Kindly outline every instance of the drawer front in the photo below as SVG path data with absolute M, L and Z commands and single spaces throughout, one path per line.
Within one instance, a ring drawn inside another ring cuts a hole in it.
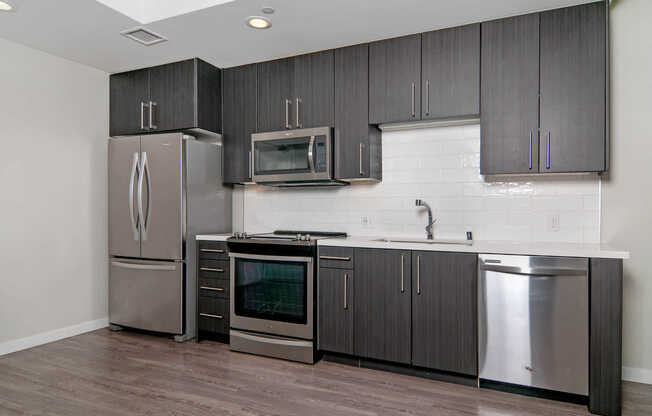
M 228 334 L 229 330 L 229 303 L 228 299 L 222 299 L 200 295 L 199 300 L 199 330 L 213 332 L 223 334 Z
M 199 277 L 202 278 L 202 277 L 216 279 L 229 279 L 230 262 L 225 260 L 211 260 L 199 259 Z
M 204 277 L 199 277 L 199 295 L 203 296 L 216 298 L 229 299 L 230 283 L 229 279 L 216 279 Z
M 319 267 L 346 269 L 353 269 L 354 265 L 354 249 L 350 247 L 319 247 Z
M 201 241 L 201 239 L 198 243 L 198 247 L 199 259 L 229 260 L 227 247 L 226 242 L 218 241 Z

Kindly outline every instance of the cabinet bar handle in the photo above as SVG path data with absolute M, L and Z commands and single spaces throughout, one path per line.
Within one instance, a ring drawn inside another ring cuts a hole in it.
M 203 317 L 218 319 L 224 319 L 224 316 L 222 315 L 216 315 L 204 313 L 200 313 L 199 315 Z
M 401 293 L 404 293 L 404 256 L 405 255 L 401 254 Z
M 362 177 L 364 175 L 363 166 L 363 149 L 364 145 L 361 141 L 359 147 L 359 173 Z
M 430 85 L 429 80 L 426 80 L 426 115 L 429 115 L 430 113 L 430 106 L 429 93 Z M 413 112 L 414 114 L 414 111 Z
M 149 104 L 149 129 L 155 129 L 159 128 L 157 126 L 153 124 L 153 115 L 154 107 L 158 105 L 156 104 L 158 103 L 150 101 Z
M 285 128 L 287 129 L 291 129 L 291 126 L 289 120 L 289 107 L 291 103 L 292 102 L 288 99 L 286 99 L 285 102 Z
M 203 248 L 199 250 L 202 252 L 218 253 L 222 253 L 226 252 L 222 249 L 211 249 Z
M 224 272 L 224 269 L 218 268 L 214 268 L 200 267 L 201 272 L 202 271 L 219 272 L 221 273 Z
M 411 89 L 412 105 L 412 117 L 415 117 L 416 113 L 415 112 L 415 84 L 414 81 L 411 85 Z
M 296 127 L 301 129 L 302 125 L 300 122 L 299 110 L 299 106 L 302 101 L 301 99 L 297 97 L 296 100 Z
M 531 170 L 533 166 L 532 155 L 533 155 L 533 151 L 532 147 L 533 143 L 533 135 L 532 131 L 530 131 L 529 140 L 529 169 Z
M 252 168 L 252 153 L 250 150 L 248 153 L 248 179 L 250 179 L 253 177 Z
M 222 288 L 216 287 L 200 286 L 200 289 L 207 290 L 215 291 L 220 292 L 222 292 L 226 289 Z
M 417 295 L 419 295 L 421 294 L 420 285 L 420 255 L 418 255 L 417 258 Z
M 347 295 L 348 287 L 348 273 L 345 273 L 344 276 L 344 308 L 345 310 L 348 309 L 348 299 Z
M 547 149 L 546 164 L 546 168 L 549 169 L 550 169 L 550 151 L 551 137 L 551 133 L 549 130 L 548 134 L 547 143 Z
M 140 113 L 141 111 L 140 118 L 140 128 L 141 130 L 145 130 L 144 111 L 144 109 L 146 105 L 145 103 L 141 101 L 140 106 Z
M 351 257 L 347 257 L 329 256 L 320 256 L 321 261 L 322 260 L 326 260 L 345 261 L 350 261 L 351 259 Z

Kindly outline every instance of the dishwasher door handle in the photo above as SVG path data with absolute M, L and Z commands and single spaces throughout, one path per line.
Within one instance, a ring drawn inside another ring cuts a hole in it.
M 483 264 L 480 266 L 480 270 L 497 272 L 530 276 L 568 276 L 587 275 L 588 273 L 586 269 L 580 268 L 562 268 L 556 267 L 552 268 L 540 267 L 532 267 L 534 268 L 515 266 L 497 265 L 493 264 L 489 265 Z

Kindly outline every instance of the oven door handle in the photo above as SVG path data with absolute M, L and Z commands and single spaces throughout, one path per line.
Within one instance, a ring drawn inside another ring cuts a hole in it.
M 315 172 L 314 157 L 314 153 L 315 135 L 311 136 L 310 135 L 310 139 L 308 149 L 308 162 L 310 171 L 314 173 Z
M 272 255 L 268 255 L 246 254 L 229 252 L 229 256 L 234 259 L 238 258 L 258 260 L 264 260 L 292 262 L 299 262 L 312 263 L 314 258 L 310 257 L 283 256 Z

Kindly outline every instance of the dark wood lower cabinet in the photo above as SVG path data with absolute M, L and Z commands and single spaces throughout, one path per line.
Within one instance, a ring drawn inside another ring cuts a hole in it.
M 320 350 L 345 354 L 354 354 L 353 340 L 354 336 L 353 315 L 354 307 L 353 287 L 354 279 L 353 270 L 324 268 L 320 268 L 318 279 L 318 346 Z
M 590 325 L 589 348 L 589 410 L 594 413 L 606 416 L 617 416 L 621 415 L 622 343 L 622 306 L 623 284 L 623 261 L 619 259 L 602 259 L 592 258 L 590 262 Z
M 410 326 L 411 304 L 411 251 L 373 249 L 355 249 L 356 274 L 354 283 L 355 309 L 354 317 L 355 331 L 355 354 L 362 357 L 408 364 L 411 362 L 411 330 Z
M 413 292 L 412 297 L 412 365 L 469 375 L 477 375 L 477 255 L 465 253 L 431 252 L 414 251 L 412 255 Z
M 207 241 L 198 241 L 197 268 L 197 318 L 198 326 L 197 341 L 209 338 L 228 343 L 230 324 L 230 264 L 227 249 L 225 242 Z

